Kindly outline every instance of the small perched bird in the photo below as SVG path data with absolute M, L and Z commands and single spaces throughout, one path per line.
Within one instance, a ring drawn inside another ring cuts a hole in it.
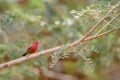
M 36 52 L 37 48 L 38 50 L 38 44 L 41 42 L 39 40 L 35 40 L 27 49 L 27 51 L 21 56 L 27 56 L 25 55 L 30 54 Z

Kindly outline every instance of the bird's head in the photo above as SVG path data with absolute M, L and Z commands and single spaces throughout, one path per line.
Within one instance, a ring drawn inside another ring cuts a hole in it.
M 39 40 L 36 40 L 32 43 L 37 45 L 41 42 Z

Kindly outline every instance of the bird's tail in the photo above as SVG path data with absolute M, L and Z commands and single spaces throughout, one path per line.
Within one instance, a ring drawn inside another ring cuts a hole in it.
M 26 52 L 21 56 L 25 56 L 29 53 Z

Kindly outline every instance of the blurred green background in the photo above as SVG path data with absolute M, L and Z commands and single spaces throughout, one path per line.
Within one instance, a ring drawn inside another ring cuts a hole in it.
M 0 0 L 0 63 L 2 63 L 21 57 L 23 53 L 24 53 L 31 42 L 35 40 L 41 40 L 38 51 L 40 51 L 60 45 L 69 43 L 73 42 L 78 39 L 84 34 L 105 14 L 120 0 Z M 0 80 L 119 80 L 120 78 L 120 67 L 119 69 L 120 63 L 120 32 L 116 32 L 110 34 L 85 43 L 83 45 L 79 45 L 73 48 L 76 52 L 69 55 L 71 50 L 61 50 L 51 54 L 44 55 L 34 59 L 29 60 L 20 64 L 16 65 L 0 70 Z M 115 27 L 120 27 L 120 17 L 116 19 L 106 31 L 111 29 Z M 120 7 L 114 11 L 106 21 L 108 21 L 113 17 L 117 15 L 120 11 Z M 101 27 L 107 23 L 104 23 L 99 26 Z M 96 32 L 101 28 L 99 28 L 94 32 Z M 83 59 L 82 58 L 86 58 L 86 61 Z

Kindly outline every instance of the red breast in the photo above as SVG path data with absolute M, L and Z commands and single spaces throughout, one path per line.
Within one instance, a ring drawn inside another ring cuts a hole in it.
M 29 46 L 29 48 L 27 50 L 28 53 L 32 53 L 36 52 L 37 48 L 38 50 L 38 45 L 40 41 L 36 40 Z

